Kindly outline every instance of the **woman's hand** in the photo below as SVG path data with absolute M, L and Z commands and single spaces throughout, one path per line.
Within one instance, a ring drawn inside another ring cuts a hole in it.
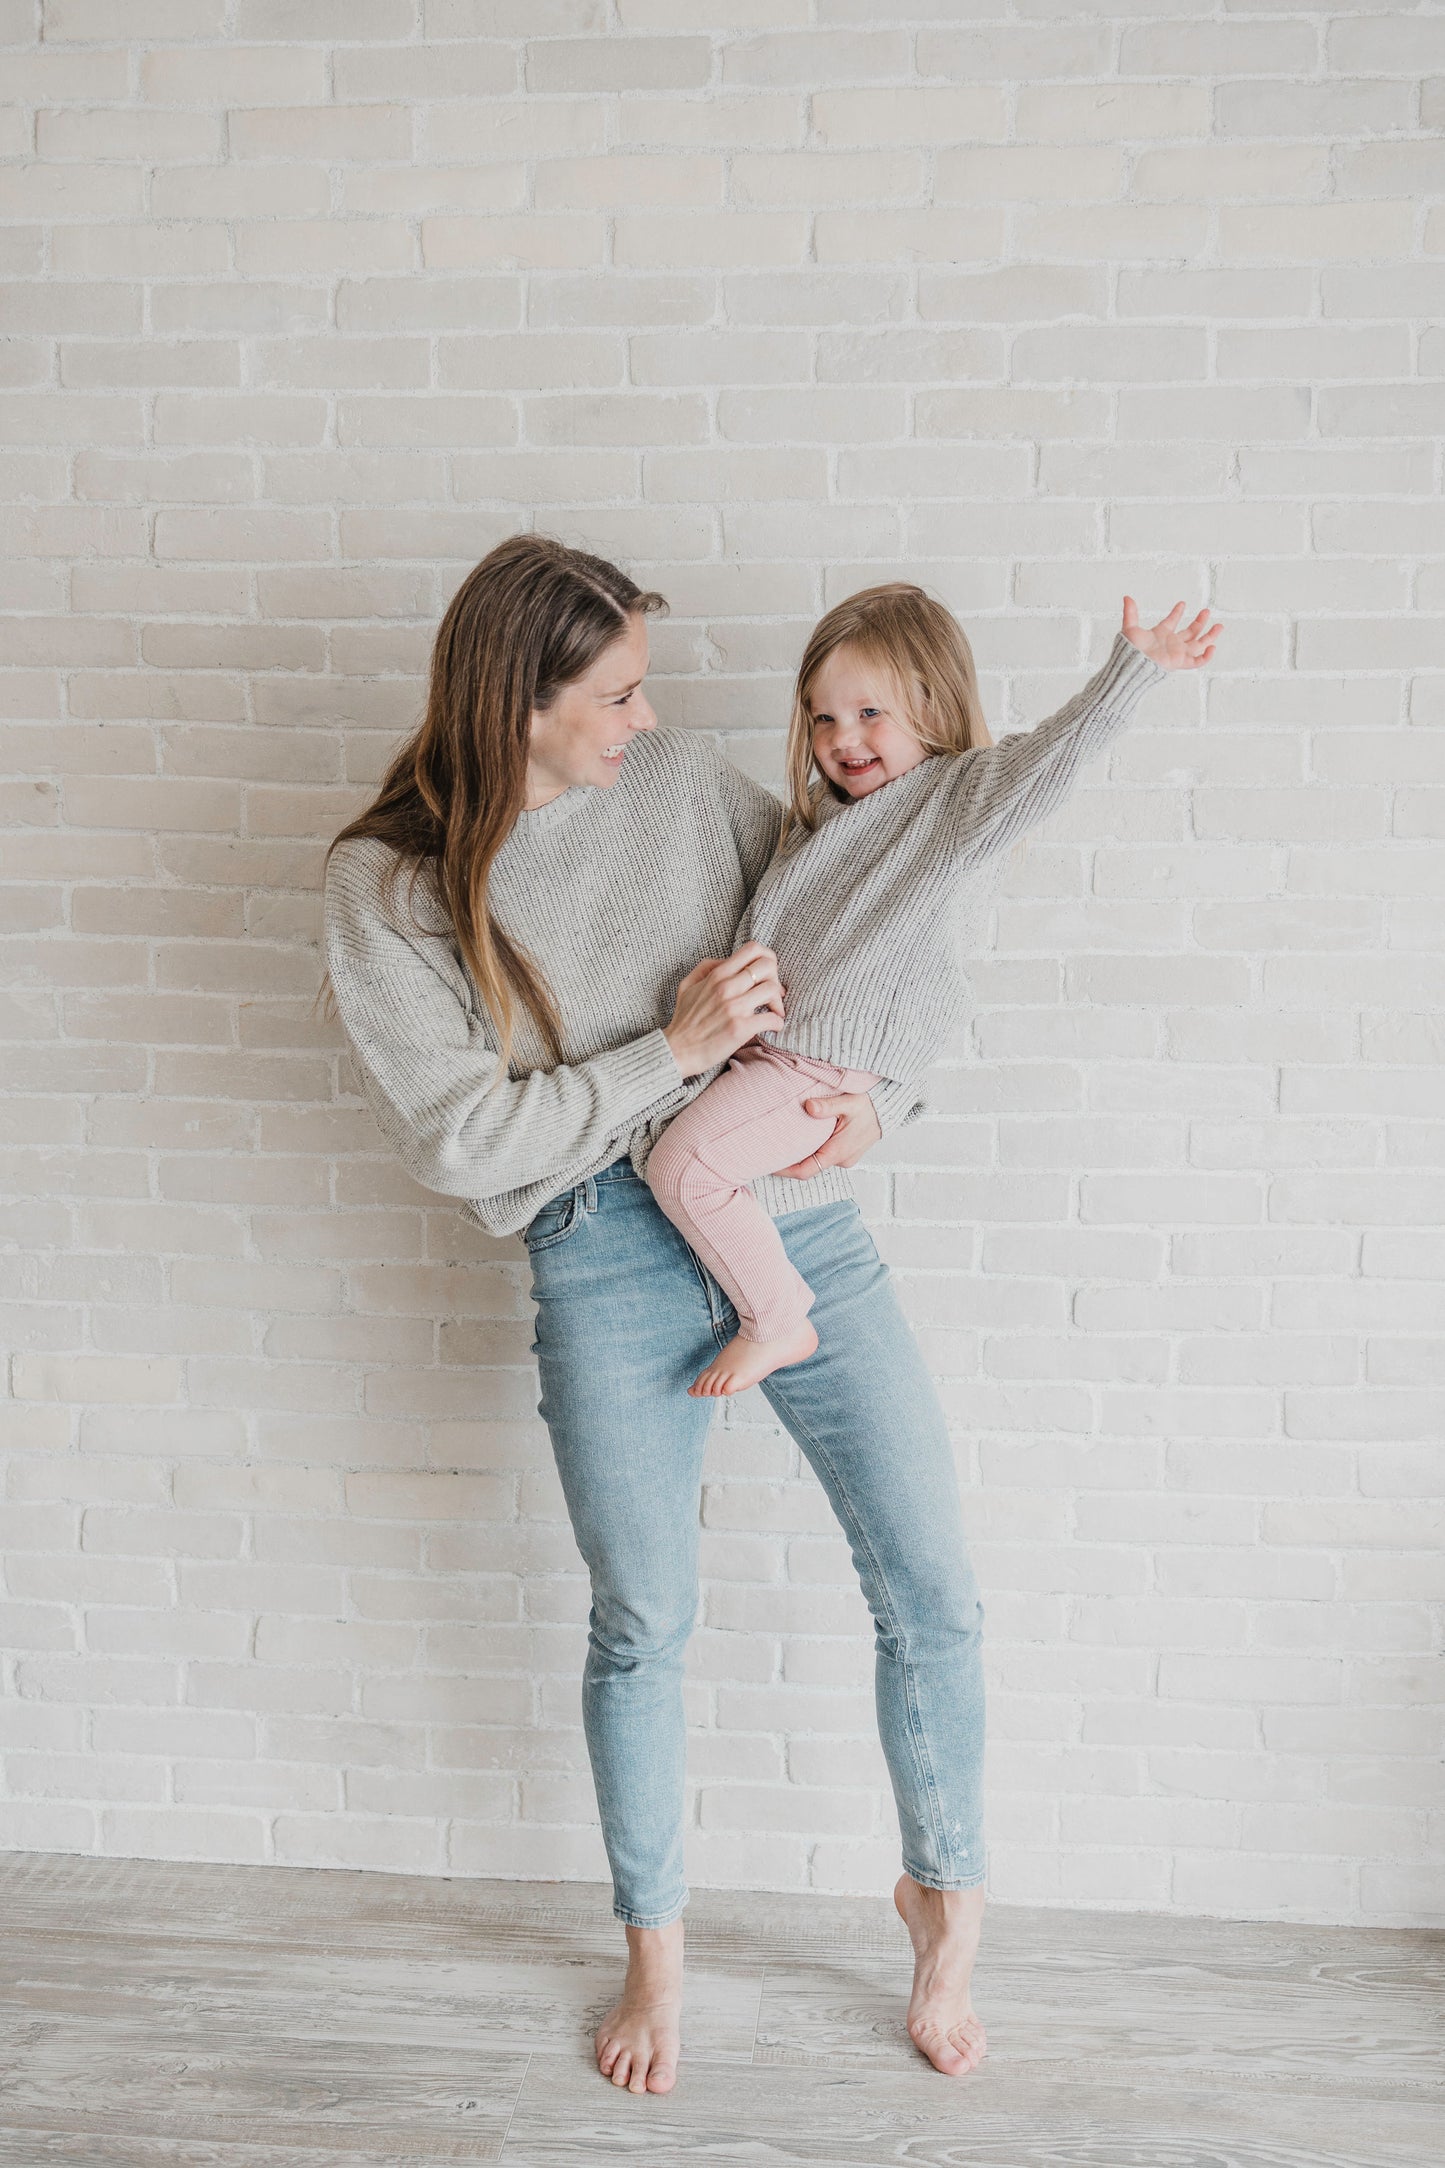
M 853 1166 L 881 1137 L 881 1127 L 875 1106 L 867 1093 L 811 1097 L 803 1102 L 805 1111 L 819 1117 L 836 1116 L 834 1131 L 825 1142 L 802 1162 L 777 1170 L 781 1175 L 806 1180 L 830 1166 Z
M 783 997 L 774 953 L 756 941 L 746 943 L 727 959 L 704 959 L 680 981 L 672 1020 L 663 1031 L 684 1078 L 694 1076 L 726 1059 L 761 1031 L 772 1030 L 784 1022 Z
M 1211 613 L 1204 608 L 1188 626 L 1179 626 L 1178 619 L 1185 605 L 1181 600 L 1152 628 L 1141 627 L 1134 597 L 1124 595 L 1122 633 L 1164 669 L 1191 669 L 1201 667 L 1211 659 L 1221 626 L 1218 622 L 1209 623 Z

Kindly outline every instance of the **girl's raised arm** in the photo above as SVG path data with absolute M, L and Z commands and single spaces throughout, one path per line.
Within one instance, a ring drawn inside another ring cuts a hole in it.
M 1205 609 L 1185 628 L 1177 623 L 1185 604 L 1179 602 L 1155 627 L 1141 628 L 1133 597 L 1124 597 L 1123 624 L 1103 665 L 1065 705 L 1030 731 L 1016 733 L 991 746 L 956 756 L 957 773 L 950 792 L 956 844 L 983 857 L 1003 849 L 1034 827 L 1066 799 L 1082 767 L 1124 728 L 1143 693 L 1171 670 L 1202 667 L 1212 655 L 1220 627 Z

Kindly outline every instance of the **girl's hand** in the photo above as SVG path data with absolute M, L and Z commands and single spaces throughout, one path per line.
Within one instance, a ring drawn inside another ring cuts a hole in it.
M 1179 600 L 1164 618 L 1151 628 L 1140 627 L 1135 599 L 1124 595 L 1122 633 L 1164 669 L 1190 669 L 1202 667 L 1212 656 L 1221 625 L 1210 621 L 1210 612 L 1204 608 L 1186 627 L 1177 623 L 1185 605 Z
M 816 1151 L 803 1161 L 776 1171 L 788 1177 L 806 1180 L 829 1166 L 852 1166 L 880 1139 L 882 1133 L 876 1109 L 868 1093 L 810 1097 L 802 1103 L 809 1114 L 820 1117 L 835 1116 L 836 1120 L 832 1134 Z
M 684 1077 L 692 1077 L 728 1058 L 761 1031 L 772 1030 L 785 1021 L 775 954 L 756 941 L 746 943 L 727 959 L 704 959 L 680 980 L 673 1017 L 663 1032 Z

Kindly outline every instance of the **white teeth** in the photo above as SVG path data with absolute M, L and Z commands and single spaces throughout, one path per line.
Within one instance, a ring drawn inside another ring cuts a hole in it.
M 604 757 L 613 757 L 622 753 L 625 749 L 623 743 L 606 748 L 604 751 Z

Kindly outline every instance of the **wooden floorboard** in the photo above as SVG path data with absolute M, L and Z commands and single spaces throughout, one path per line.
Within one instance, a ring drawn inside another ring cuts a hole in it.
M 1440 2168 L 1445 2159 L 1445 1935 L 993 1907 L 977 1981 L 991 2055 L 973 2078 L 944 2080 L 921 2059 L 904 2030 L 910 1952 L 890 1900 L 697 1891 L 688 1909 L 689 1985 L 681 2075 L 671 2096 L 629 2096 L 596 2074 L 589 2039 L 620 1983 L 624 1940 L 601 1885 L 503 1882 L 15 1854 L 0 1857 L 0 2168 L 365 2168 L 500 2160 L 504 2168 L 565 2168 L 586 2162 L 729 2164 L 737 2168 L 1389 2168 Z

